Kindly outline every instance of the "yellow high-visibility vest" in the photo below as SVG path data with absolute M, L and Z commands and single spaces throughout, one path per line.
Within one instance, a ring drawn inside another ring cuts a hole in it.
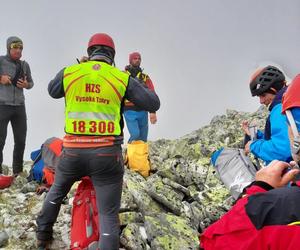
M 141 80 L 142 80 L 145 84 L 148 76 L 148 75 L 141 72 L 138 72 L 137 76 L 135 77 Z
M 128 83 L 129 75 L 106 63 L 95 61 L 89 61 L 89 62 L 73 65 L 65 69 L 63 82 L 65 94 L 65 131 L 70 134 L 93 135 L 121 135 L 121 130 L 120 124 L 121 116 L 121 105 Z
M 138 75 L 137 73 L 136 78 L 138 78 L 138 79 L 143 81 L 145 84 L 148 77 L 148 75 L 144 73 L 140 72 L 138 72 Z M 126 73 L 130 75 L 131 75 L 130 71 L 126 70 Z

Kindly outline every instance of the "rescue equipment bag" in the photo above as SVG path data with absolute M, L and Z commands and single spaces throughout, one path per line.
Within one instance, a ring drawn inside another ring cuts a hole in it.
M 98 212 L 96 202 L 96 193 L 91 180 L 89 177 L 83 177 L 79 185 L 78 186 L 74 197 L 71 221 L 71 225 L 70 238 L 71 242 L 70 249 L 75 250 L 98 250 L 99 232 Z
M 59 161 L 62 148 L 63 141 L 60 139 L 55 137 L 51 137 L 45 141 L 42 145 L 40 149 L 31 152 L 31 159 L 34 160 L 30 175 L 27 179 L 30 181 L 34 180 L 40 183 L 43 183 L 49 186 L 53 184 L 55 172 L 57 166 Z
M 228 189 L 233 197 L 237 199 L 242 192 L 245 187 L 255 180 L 255 176 L 257 169 L 255 165 L 251 162 L 250 158 L 245 155 L 242 149 L 227 148 L 223 148 L 215 152 L 214 152 L 211 158 L 212 165 L 215 167 L 217 174 L 222 182 Z
M 149 151 L 148 143 L 145 142 L 140 140 L 137 140 L 127 144 L 127 152 L 125 161 L 130 169 L 138 172 L 145 177 L 149 176 L 150 168 L 149 156 L 148 149 Z

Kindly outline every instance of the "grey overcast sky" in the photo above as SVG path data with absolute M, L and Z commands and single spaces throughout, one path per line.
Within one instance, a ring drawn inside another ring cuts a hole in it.
M 234 109 L 242 111 L 255 111 L 258 107 L 258 99 L 250 96 L 248 84 L 250 74 L 258 66 L 267 62 L 272 62 L 282 67 L 289 77 L 294 77 L 299 71 L 300 55 L 299 51 L 300 43 L 300 1 L 296 0 L 159 0 L 140 0 L 114 1 L 88 0 L 84 1 L 74 0 L 37 0 L 15 1 L 1 0 L 0 29 L 0 54 L 6 54 L 6 40 L 8 36 L 16 35 L 23 39 L 24 43 L 23 59 L 29 62 L 35 84 L 34 88 L 26 92 L 26 103 L 28 119 L 27 145 L 24 160 L 29 159 L 29 153 L 40 146 L 48 137 L 55 136 L 60 137 L 64 135 L 63 127 L 64 99 L 56 100 L 48 96 L 47 87 L 48 83 L 60 69 L 76 62 L 76 58 L 86 54 L 86 48 L 89 37 L 94 33 L 105 32 L 113 37 L 116 47 L 116 66 L 122 69 L 128 62 L 128 54 L 133 51 L 141 52 L 144 71 L 150 75 L 161 100 L 161 108 L 158 112 L 158 123 L 150 126 L 149 139 L 167 138 L 172 139 L 182 136 L 209 123 L 213 116 L 224 114 L 226 109 Z M 11 164 L 13 142 L 10 130 L 4 152 L 4 163 Z M 126 131 L 125 140 L 129 139 Z

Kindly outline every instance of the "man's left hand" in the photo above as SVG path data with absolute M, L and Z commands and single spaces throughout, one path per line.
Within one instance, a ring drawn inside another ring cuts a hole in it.
M 20 78 L 17 82 L 17 87 L 20 88 L 26 88 L 27 89 L 28 87 L 28 83 L 26 77 L 24 79 Z
M 150 113 L 150 120 L 151 124 L 155 124 L 157 122 L 157 118 L 156 113 Z

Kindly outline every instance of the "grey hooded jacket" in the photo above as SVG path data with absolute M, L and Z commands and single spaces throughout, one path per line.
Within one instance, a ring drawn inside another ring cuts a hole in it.
M 0 84 L 0 105 L 11 105 L 13 106 L 24 105 L 25 101 L 24 93 L 22 88 L 18 88 L 11 84 Z M 7 56 L 0 56 L 0 75 L 9 75 L 12 79 L 16 76 L 17 62 L 11 59 L 9 55 L 9 50 L 11 43 L 15 42 L 22 41 L 19 37 L 9 37 L 7 40 Z M 28 89 L 32 88 L 34 84 L 32 78 L 30 68 L 28 63 L 20 60 L 22 70 L 29 84 Z

